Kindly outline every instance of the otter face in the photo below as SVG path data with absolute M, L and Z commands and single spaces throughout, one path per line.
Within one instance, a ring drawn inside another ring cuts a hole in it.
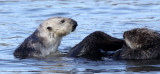
M 44 30 L 49 32 L 52 33 L 53 33 L 53 35 L 59 36 L 63 36 L 67 35 L 71 32 L 72 32 L 76 29 L 77 25 L 77 22 L 74 20 L 69 18 L 59 17 L 53 17 L 55 18 L 51 18 L 45 21 L 41 24 L 41 26 Z
M 145 28 L 138 28 L 124 32 L 123 37 L 125 40 L 126 45 L 132 49 L 135 49 L 150 46 L 148 45 L 153 45 L 154 44 L 153 41 L 156 42 L 153 40 L 158 39 L 155 37 L 160 37 L 159 34 L 152 30 Z

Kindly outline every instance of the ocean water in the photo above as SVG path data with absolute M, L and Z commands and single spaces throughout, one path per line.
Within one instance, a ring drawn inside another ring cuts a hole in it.
M 115 73 L 120 74 L 139 74 L 144 73 L 151 74 L 149 73 L 156 74 L 160 74 L 160 60 L 125 60 L 117 61 L 110 58 L 104 58 L 104 61 L 90 61 L 85 59 L 81 59 L 61 57 L 57 57 L 41 59 L 26 59 L 20 60 L 13 57 L 13 52 L 19 44 L 23 42 L 24 39 L 34 32 L 41 22 L 51 17 L 57 16 L 68 17 L 73 19 L 78 22 L 78 26 L 75 32 L 71 33 L 71 34 L 64 37 L 59 48 L 60 51 L 64 52 L 68 52 L 70 48 L 74 46 L 78 43 L 85 37 L 91 33 L 95 31 L 102 31 L 114 37 L 122 38 L 123 32 L 135 28 L 149 28 L 155 30 L 159 32 L 160 30 L 160 0 L 0 0 L 0 74 L 51 74 L 55 73 L 74 74 L 111 74 Z

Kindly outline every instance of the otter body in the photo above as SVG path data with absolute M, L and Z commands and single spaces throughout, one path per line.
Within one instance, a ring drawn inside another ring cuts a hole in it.
M 32 57 L 44 57 L 51 54 L 54 55 L 56 55 L 60 53 L 58 50 L 58 47 L 60 44 L 62 37 L 69 34 L 70 32 L 74 31 L 77 25 L 77 22 L 72 19 L 68 18 L 60 17 L 53 17 L 55 18 L 51 18 L 43 22 L 33 34 L 32 34 L 22 42 L 14 52 L 14 56 L 17 58 L 21 58 L 22 59 Z

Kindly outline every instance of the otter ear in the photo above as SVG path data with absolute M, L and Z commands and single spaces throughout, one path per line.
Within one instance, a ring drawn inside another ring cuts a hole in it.
M 52 29 L 52 27 L 47 27 L 47 28 L 50 32 Z

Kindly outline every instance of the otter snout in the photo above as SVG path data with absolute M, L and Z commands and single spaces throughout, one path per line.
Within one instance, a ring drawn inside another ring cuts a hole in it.
M 125 40 L 125 36 L 126 32 L 124 32 L 123 37 Z
M 75 20 L 71 20 L 72 26 L 72 32 L 75 31 L 75 30 L 78 25 L 76 21 Z
M 123 37 L 125 40 L 126 36 L 128 36 L 128 31 L 126 31 L 123 33 Z

